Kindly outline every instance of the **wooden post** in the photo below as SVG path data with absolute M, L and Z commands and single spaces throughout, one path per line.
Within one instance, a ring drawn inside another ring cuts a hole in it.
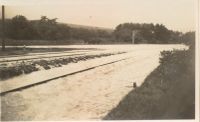
M 5 9 L 3 4 L 2 6 L 2 49 L 4 52 L 5 48 Z
M 137 30 L 133 30 L 132 33 L 132 44 L 135 44 L 135 37 L 137 33 Z
M 132 44 L 136 43 L 135 42 L 135 31 L 133 29 L 132 34 Z

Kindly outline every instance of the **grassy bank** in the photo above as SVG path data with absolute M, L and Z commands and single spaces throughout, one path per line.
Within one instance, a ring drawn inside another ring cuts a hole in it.
M 194 50 L 190 49 L 191 50 L 179 51 L 165 51 L 161 53 L 160 64 L 145 80 L 143 84 L 139 87 L 133 90 L 119 103 L 117 107 L 111 110 L 109 114 L 102 119 L 107 120 L 114 120 L 118 119 L 121 120 L 134 119 L 132 120 L 139 119 L 194 119 L 195 113 L 195 65 Z

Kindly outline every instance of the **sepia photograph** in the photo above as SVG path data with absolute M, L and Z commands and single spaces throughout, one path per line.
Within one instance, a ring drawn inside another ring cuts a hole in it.
M 1 0 L 0 3 L 0 102 L 1 107 L 0 114 L 1 121 L 87 121 L 130 120 L 134 121 L 145 120 L 174 120 L 195 121 L 199 120 L 199 56 L 198 52 L 199 24 L 199 0 Z

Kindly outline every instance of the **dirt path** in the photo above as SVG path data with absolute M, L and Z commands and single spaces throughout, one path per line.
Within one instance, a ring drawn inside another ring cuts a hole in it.
M 121 99 L 133 89 L 132 85 L 135 81 L 139 87 L 140 86 L 148 74 L 156 68 L 159 64 L 159 51 L 166 49 L 172 49 L 168 47 L 162 46 L 159 48 L 153 48 L 150 50 L 139 50 L 129 53 L 132 58 L 127 60 L 125 60 L 93 69 L 88 71 L 55 80 L 51 82 L 37 86 L 21 91 L 10 93 L 2 97 L 1 101 L 2 105 L 2 119 L 5 120 L 84 120 L 93 119 L 98 120 L 102 118 L 113 108 L 118 104 Z

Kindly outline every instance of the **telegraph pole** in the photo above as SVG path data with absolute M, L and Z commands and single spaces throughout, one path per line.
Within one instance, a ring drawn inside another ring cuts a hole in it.
M 132 34 L 132 44 L 136 43 L 135 42 L 135 31 L 133 29 Z
M 2 6 L 2 51 L 6 50 L 5 49 L 5 8 L 3 4 Z
M 132 33 L 132 44 L 135 44 L 135 38 L 138 31 L 139 30 L 133 30 Z

